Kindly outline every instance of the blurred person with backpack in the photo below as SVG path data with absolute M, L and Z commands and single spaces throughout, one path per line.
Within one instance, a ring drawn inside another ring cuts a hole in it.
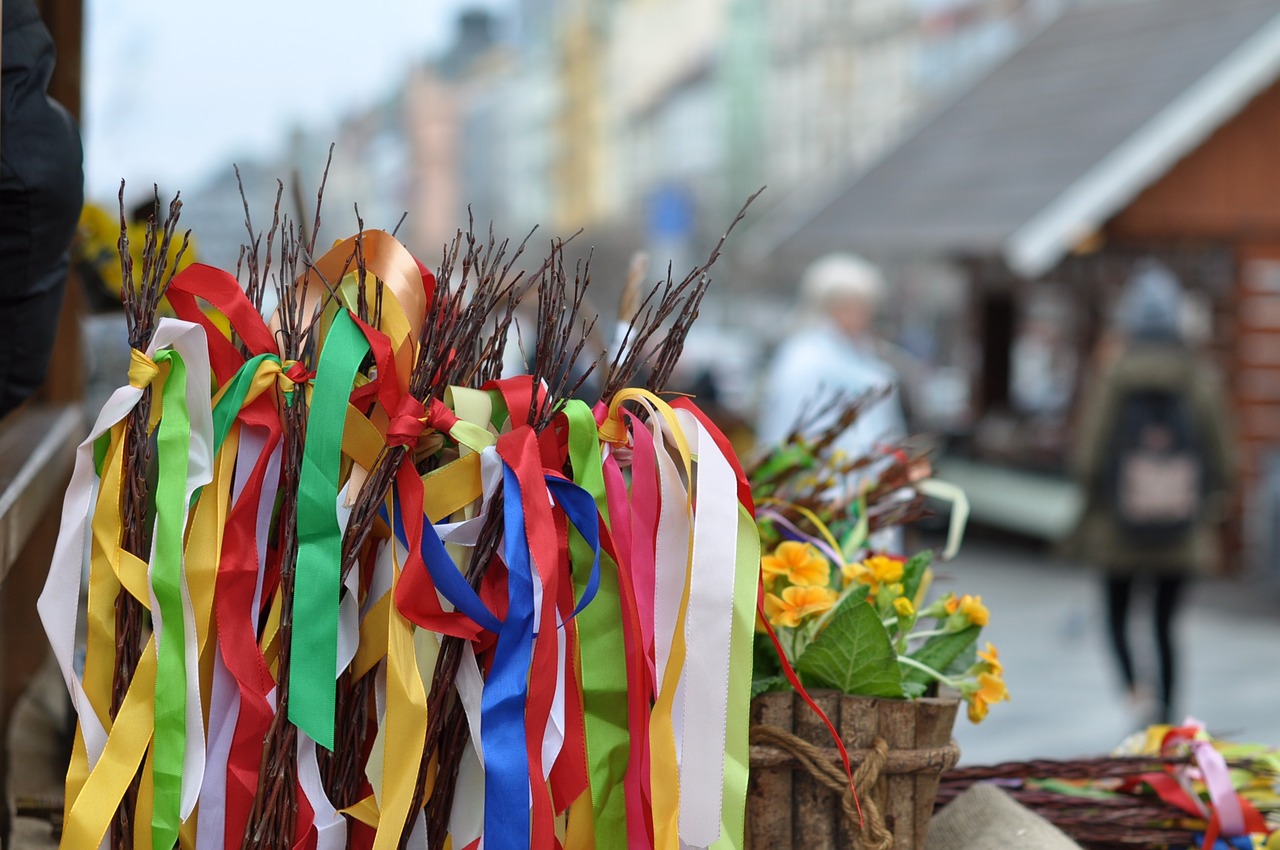
M 1133 708 L 1141 711 L 1154 695 L 1155 713 L 1143 721 L 1172 722 L 1177 670 L 1173 633 L 1174 621 L 1190 577 L 1214 571 L 1220 557 L 1219 533 L 1233 483 L 1235 468 L 1223 378 L 1206 355 L 1188 345 L 1181 327 L 1182 293 L 1179 281 L 1166 267 L 1152 260 L 1142 260 L 1126 284 L 1119 306 L 1115 331 L 1103 344 L 1091 386 L 1086 387 L 1075 453 L 1076 472 L 1087 499 L 1078 539 L 1084 555 L 1104 569 L 1109 641 Z M 1136 585 L 1149 585 L 1154 598 L 1154 632 L 1159 665 L 1155 689 L 1135 666 L 1128 636 L 1129 608 Z

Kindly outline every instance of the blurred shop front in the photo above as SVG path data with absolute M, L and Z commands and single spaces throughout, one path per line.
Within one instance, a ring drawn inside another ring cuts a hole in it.
M 770 224 L 776 239 L 769 259 L 782 269 L 831 250 L 857 250 L 885 265 L 897 285 L 893 319 L 899 344 L 918 359 L 913 375 L 904 373 L 919 426 L 945 435 L 941 472 L 968 486 L 978 519 L 1051 540 L 1068 534 L 1081 499 L 1069 479 L 1069 450 L 1077 400 L 1121 285 L 1141 257 L 1156 257 L 1176 272 L 1187 290 L 1186 323 L 1197 343 L 1213 353 L 1229 378 L 1243 466 L 1235 549 L 1268 564 L 1273 512 L 1280 508 L 1280 484 L 1263 480 L 1266 459 L 1280 471 L 1280 217 L 1280 160 L 1280 14 L 1272 2 L 1233 0 L 1208 7 L 1196 0 L 1142 0 L 1131 3 L 1074 6 L 984 79 L 927 120 L 891 152 L 806 211 Z

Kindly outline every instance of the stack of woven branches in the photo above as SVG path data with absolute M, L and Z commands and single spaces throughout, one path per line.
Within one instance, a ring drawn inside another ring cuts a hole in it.
M 1019 803 L 1052 823 L 1088 850 L 1129 850 L 1140 847 L 1176 847 L 1194 845 L 1195 837 L 1186 813 L 1153 795 L 1113 794 L 1070 794 L 1049 789 L 1036 780 L 1088 781 L 1094 786 L 1105 780 L 1122 780 L 1147 773 L 1160 772 L 1171 766 L 1189 764 L 1189 757 L 1095 757 L 1061 761 L 1044 759 L 955 769 L 943 775 L 936 799 L 936 809 L 942 808 L 976 782 L 996 782 Z

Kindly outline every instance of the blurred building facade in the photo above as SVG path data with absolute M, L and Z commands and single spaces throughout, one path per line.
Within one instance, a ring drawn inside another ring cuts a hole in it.
M 743 410 L 753 402 L 752 371 L 781 333 L 794 282 L 807 257 L 790 264 L 762 263 L 750 251 L 764 240 L 749 228 L 762 217 L 825 192 L 882 155 L 936 105 L 947 101 L 1054 17 L 1059 0 L 865 0 L 856 4 L 818 0 L 611 0 L 516 0 L 504 14 L 475 10 L 460 15 L 452 44 L 438 56 L 425 60 L 380 102 L 329 126 L 299 130 L 279 161 L 241 163 L 256 228 L 268 226 L 276 176 L 296 185 L 281 208 L 307 223 L 330 142 L 337 142 L 326 195 L 322 239 L 340 238 L 354 230 L 357 202 L 366 227 L 392 228 L 410 210 L 399 235 L 427 263 L 471 214 L 482 232 L 492 220 L 499 235 L 520 238 L 535 225 L 543 227 L 533 245 L 543 251 L 546 238 L 587 231 L 572 249 L 594 253 L 596 308 L 606 315 L 632 251 L 649 250 L 657 277 L 670 261 L 677 276 L 699 262 L 752 191 L 769 186 L 720 263 L 718 285 L 697 330 L 715 343 L 689 345 L 689 358 L 730 348 L 746 351 L 736 375 L 727 363 L 691 365 L 718 369 L 731 404 Z M 206 260 L 233 268 L 244 232 L 234 175 L 229 170 L 187 200 Z M 927 353 L 966 343 L 937 343 L 939 321 L 913 314 L 892 317 L 901 350 Z M 899 282 L 920 303 L 946 304 L 955 289 L 929 272 Z M 949 394 L 935 380 L 922 395 L 927 401 L 956 397 L 947 410 L 962 408 L 965 398 L 953 379 Z
M 1195 0 L 1134 0 L 1112 4 L 1083 4 L 1068 11 L 916 132 L 817 204 L 781 225 L 771 253 L 806 256 L 841 245 L 864 251 L 887 263 L 945 268 L 959 297 L 933 319 L 935 342 L 947 327 L 961 329 L 950 349 L 941 346 L 930 355 L 935 364 L 960 365 L 969 417 L 952 430 L 965 461 L 942 474 L 973 483 L 975 514 L 1049 538 L 1070 531 L 1074 498 L 1063 481 L 1077 400 L 1090 378 L 1090 360 L 1110 325 L 1115 297 L 1138 260 L 1151 255 L 1168 265 L 1187 287 L 1186 329 L 1224 368 L 1238 430 L 1243 490 L 1232 511 L 1239 555 L 1249 543 L 1257 563 L 1276 564 L 1280 546 L 1280 276 L 1280 201 L 1270 188 L 1277 168 L 1273 152 L 1280 133 L 1280 10 L 1272 0 L 1224 0 L 1209 7 Z
M 461 14 L 453 42 L 441 55 L 422 63 L 382 103 L 331 126 L 301 129 L 281 162 L 242 162 L 242 172 L 290 177 L 297 172 L 310 189 L 317 182 L 329 141 L 338 142 L 325 207 L 342 218 L 358 199 L 368 226 L 392 227 L 404 210 L 412 210 L 403 234 L 412 245 L 435 249 L 471 209 L 480 221 L 494 220 L 516 231 L 539 222 L 559 232 L 610 226 L 644 238 L 651 248 L 679 250 L 679 241 L 705 242 L 755 188 L 769 184 L 765 207 L 805 183 L 863 163 L 890 144 L 922 109 L 953 91 L 1020 41 L 1053 8 L 1053 0 L 870 0 L 855 4 L 822 0 L 713 0 L 692 4 L 671 0 L 518 0 L 504 17 L 478 9 Z M 228 172 L 189 198 L 239 198 Z M 215 231 L 210 248 L 216 258 L 224 238 Z M 246 186 L 252 196 L 270 195 L 270 187 Z M 222 204 L 208 220 L 225 217 Z

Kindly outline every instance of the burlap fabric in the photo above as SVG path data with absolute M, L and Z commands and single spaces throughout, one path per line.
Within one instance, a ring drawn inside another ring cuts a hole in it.
M 1018 803 L 999 787 L 985 783 L 977 783 L 957 797 L 932 819 L 928 830 L 926 850 L 1000 850 L 1007 847 L 1022 850 L 1081 850 L 1080 846 L 1056 827 Z

